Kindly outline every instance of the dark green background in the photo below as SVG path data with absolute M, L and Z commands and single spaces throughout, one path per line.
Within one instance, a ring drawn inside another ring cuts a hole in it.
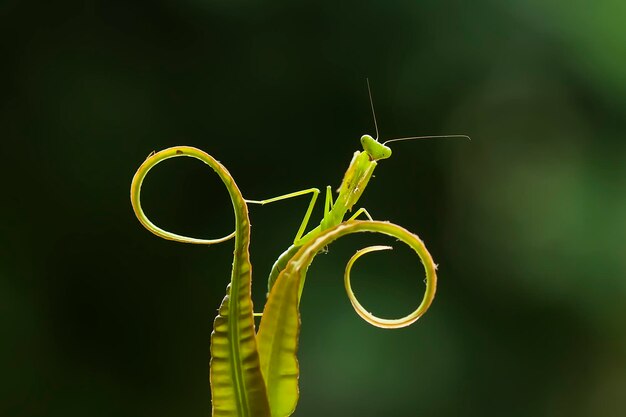
M 202 148 L 227 165 L 247 198 L 264 198 L 313 186 L 338 185 L 362 134 L 374 132 L 364 79 L 370 77 L 382 139 L 412 135 L 466 133 L 474 139 L 396 143 L 393 158 L 381 162 L 361 202 L 378 219 L 391 220 L 421 235 L 439 266 L 439 294 L 427 316 L 406 330 L 386 331 L 369 326 L 352 311 L 341 282 L 344 264 L 355 249 L 380 240 L 355 237 L 334 244 L 311 268 L 302 304 L 301 397 L 296 416 L 626 416 L 626 142 L 626 3 L 618 0 L 410 1 L 235 1 L 185 0 L 142 3 L 123 1 L 42 2 L 7 0 L 0 2 L 0 134 L 2 141 L 2 180 L 0 278 L 0 416 L 118 417 L 209 416 L 208 345 L 213 318 L 228 281 L 232 242 L 209 248 L 177 244 L 152 237 L 135 219 L 128 200 L 132 174 L 151 151 L 182 143 Z M 145 183 L 144 205 L 154 221 L 168 229 L 196 236 L 217 236 L 231 232 L 232 216 L 226 194 L 215 176 L 199 163 L 181 158 L 159 166 Z M 370 255 L 355 267 L 354 286 L 363 303 L 381 316 L 408 314 L 422 296 L 421 269 L 407 251 L 400 247 L 396 252 Z M 260 310 L 270 265 L 294 236 L 307 203 L 300 199 L 252 209 L 254 298 Z

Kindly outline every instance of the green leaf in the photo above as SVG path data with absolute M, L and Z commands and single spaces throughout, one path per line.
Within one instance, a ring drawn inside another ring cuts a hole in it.
M 300 279 L 292 274 L 287 277 L 283 271 L 273 287 L 264 310 L 257 338 L 262 373 L 267 387 L 267 393 L 271 411 L 273 417 L 282 417 L 291 415 L 296 407 L 299 395 L 298 384 L 299 369 L 296 355 L 297 351 L 300 322 L 298 307 L 298 293 Z
M 214 330 L 211 336 L 211 353 L 210 374 L 212 393 L 213 417 L 267 417 L 271 416 L 266 395 L 265 385 L 260 370 L 259 361 L 254 338 L 254 329 L 249 327 L 243 317 L 238 320 L 229 320 L 230 295 L 227 295 L 220 306 L 219 313 L 214 322 Z
M 214 323 L 214 330 L 211 336 L 211 357 L 210 372 L 213 408 L 213 417 L 271 417 L 265 384 L 261 372 L 256 340 L 251 295 L 251 268 L 248 251 L 248 238 L 239 230 L 248 230 L 247 219 L 241 219 L 238 228 L 231 282 L 227 288 L 227 292 Z

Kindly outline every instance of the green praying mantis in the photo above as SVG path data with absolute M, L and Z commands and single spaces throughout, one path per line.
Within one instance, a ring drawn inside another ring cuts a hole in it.
M 215 319 L 210 345 L 210 378 L 213 417 L 282 417 L 291 415 L 295 410 L 299 395 L 298 381 L 299 375 L 297 352 L 300 324 L 299 305 L 308 268 L 317 254 L 333 241 L 349 234 L 371 232 L 392 236 L 406 244 L 415 251 L 424 267 L 426 288 L 421 303 L 413 312 L 400 319 L 382 319 L 367 311 L 358 301 L 351 288 L 350 279 L 351 268 L 357 259 L 370 252 L 391 249 L 391 246 L 370 246 L 356 252 L 348 262 L 344 274 L 344 284 L 351 303 L 357 313 L 370 324 L 383 328 L 400 328 L 414 323 L 428 310 L 435 296 L 437 279 L 436 265 L 424 244 L 417 236 L 397 225 L 383 221 L 375 221 L 364 208 L 359 208 L 347 221 L 343 220 L 357 203 L 366 188 L 379 161 L 389 158 L 392 152 L 386 143 L 395 141 L 435 137 L 431 136 L 393 139 L 382 144 L 368 134 L 361 137 L 362 151 L 356 151 L 340 185 L 337 197 L 333 200 L 331 188 L 327 186 L 323 217 L 319 226 L 304 234 L 320 190 L 312 188 L 265 200 L 246 200 L 227 169 L 213 157 L 199 149 L 187 146 L 176 146 L 152 154 L 141 164 L 132 181 L 131 190 L 131 202 L 137 218 L 146 229 L 162 238 L 185 243 L 209 245 L 235 239 L 231 279 Z M 150 221 L 141 207 L 141 186 L 148 172 L 159 163 L 174 157 L 190 157 L 200 160 L 213 169 L 223 182 L 230 196 L 235 216 L 235 232 L 217 239 L 200 239 L 177 234 L 163 230 Z M 262 314 L 255 314 L 251 297 L 250 228 L 247 204 L 266 204 L 307 194 L 312 196 L 304 217 L 292 245 L 280 256 L 273 266 L 268 281 L 268 298 Z M 261 315 L 260 325 L 256 331 L 254 315 Z M 362 213 L 368 220 L 356 220 Z M 463 135 L 448 135 L 444 137 L 468 137 Z M 378 128 L 374 114 L 377 136 Z

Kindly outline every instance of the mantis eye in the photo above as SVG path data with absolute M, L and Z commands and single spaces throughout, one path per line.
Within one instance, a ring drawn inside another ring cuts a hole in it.
M 390 157 L 392 153 L 391 149 L 383 144 L 377 141 L 369 135 L 363 135 L 361 138 L 361 143 L 365 152 L 369 155 L 372 160 L 377 161 L 375 160 L 385 159 Z

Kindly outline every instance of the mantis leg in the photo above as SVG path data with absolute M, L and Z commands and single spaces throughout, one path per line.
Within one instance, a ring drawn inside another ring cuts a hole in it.
M 332 208 L 334 204 L 332 196 L 332 190 L 330 185 L 329 184 L 326 188 L 326 194 L 324 210 L 324 214 L 325 216 L 329 213 Z
M 353 220 L 357 218 L 360 214 L 364 214 L 368 219 L 368 220 L 373 221 L 373 219 L 369 213 L 365 208 L 360 208 L 355 212 L 353 216 L 352 216 L 347 220 Z
M 296 243 L 303 235 L 311 215 L 314 206 L 318 196 L 320 192 L 320 190 L 316 188 L 311 188 L 309 189 L 303 190 L 291 193 L 268 199 L 264 200 L 246 200 L 245 199 L 246 203 L 257 204 L 263 205 L 287 199 L 311 193 L 312 197 L 306 212 L 303 220 L 294 240 Z

